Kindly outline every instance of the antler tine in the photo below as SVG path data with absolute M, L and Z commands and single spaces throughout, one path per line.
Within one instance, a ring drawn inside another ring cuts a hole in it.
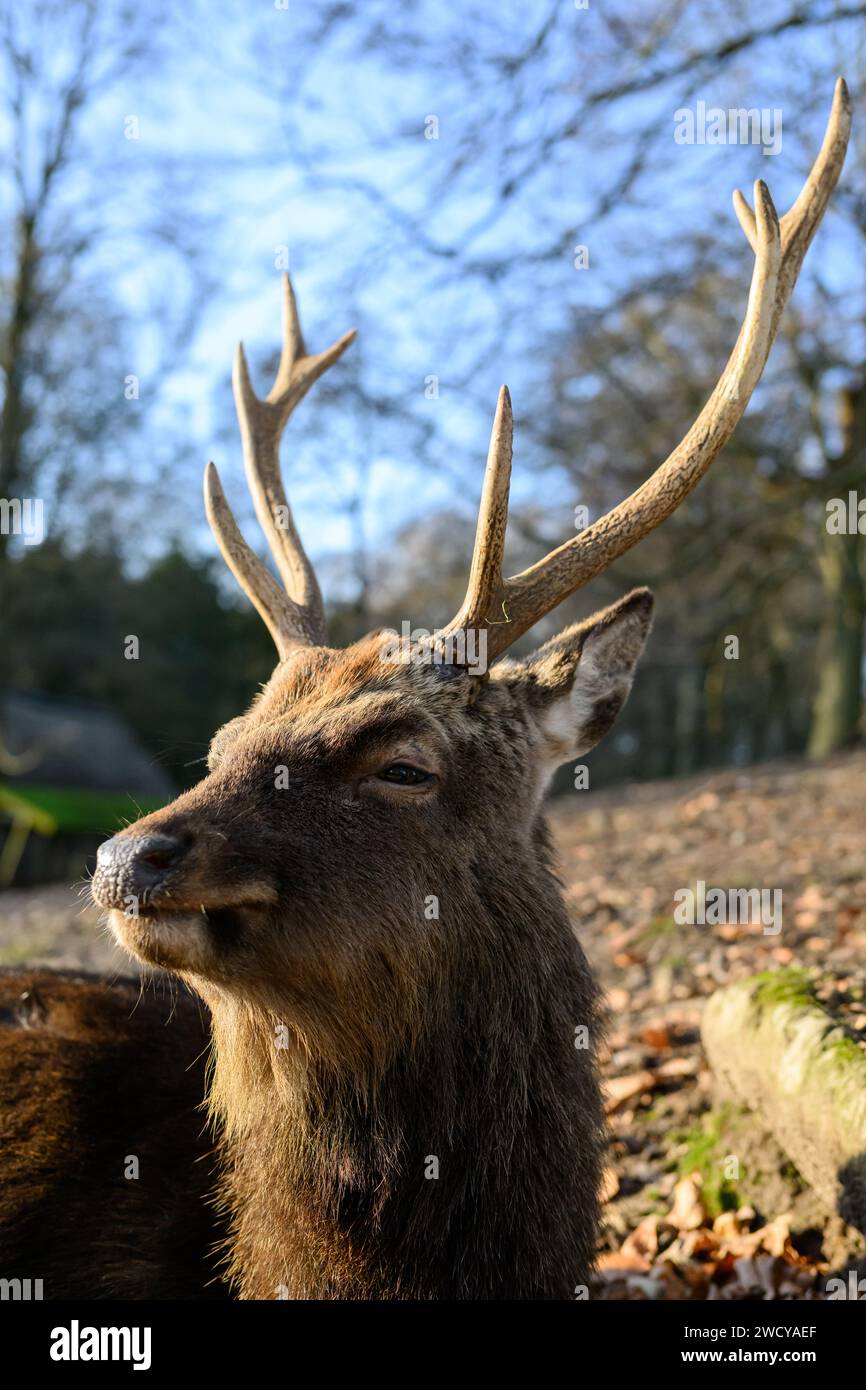
M 846 81 L 840 77 L 836 82 L 832 106 L 821 149 L 796 200 L 780 220 L 782 249 L 782 264 L 779 277 L 778 296 L 773 329 L 774 336 L 780 318 L 797 277 L 805 254 L 823 215 L 844 163 L 851 126 L 851 101 Z M 751 247 L 755 250 L 755 215 L 740 190 L 735 190 L 733 198 L 736 215 Z
M 267 398 L 270 402 L 275 403 L 288 391 L 295 362 L 307 355 L 294 290 L 288 272 L 281 277 L 282 297 L 282 333 L 281 354 L 275 381 Z
M 204 483 L 205 508 L 208 520 L 223 556 L 240 587 L 248 596 L 265 623 L 274 641 L 281 659 L 286 659 L 293 647 L 314 645 L 316 638 L 308 626 L 306 614 L 283 591 L 267 569 L 246 543 L 239 529 L 226 499 L 215 464 L 207 464 Z
M 503 583 L 502 568 L 507 521 L 512 455 L 513 423 L 511 401 L 507 386 L 503 386 L 500 391 L 490 441 L 467 592 L 461 609 L 441 635 L 445 636 L 462 629 L 483 627 L 488 616 L 493 613 Z
M 490 514 L 483 500 L 469 586 L 463 606 L 441 635 L 474 625 L 487 629 L 487 659 L 492 661 L 547 613 L 659 525 L 693 489 L 724 446 L 742 416 L 766 362 L 784 306 L 793 287 L 804 256 L 841 171 L 850 128 L 850 103 L 845 82 L 839 79 L 823 145 L 798 199 L 780 224 L 768 190 L 761 180 L 755 184 L 755 214 L 739 193 L 734 199 L 737 214 L 756 256 L 747 308 L 737 341 L 714 391 L 682 441 L 639 489 L 586 530 L 517 576 L 503 580 L 486 556 L 501 551 L 500 525 L 504 530 L 504 517 L 497 506 L 490 509 L 495 517 L 496 541 L 488 541 L 485 528 Z M 494 492 L 489 462 L 484 496 Z M 486 607 L 479 606 L 482 595 L 488 596 Z
M 319 355 L 307 355 L 292 287 L 287 273 L 283 278 L 283 331 L 281 355 L 275 382 L 264 401 L 257 396 L 252 386 L 243 345 L 238 344 L 233 371 L 233 390 L 241 434 L 247 479 L 258 518 L 287 591 L 295 606 L 304 613 L 304 625 L 313 644 L 323 644 L 327 639 L 323 601 L 315 573 L 302 545 L 284 490 L 279 461 L 279 449 L 282 432 L 293 410 L 314 383 L 343 353 L 357 334 L 352 330 Z

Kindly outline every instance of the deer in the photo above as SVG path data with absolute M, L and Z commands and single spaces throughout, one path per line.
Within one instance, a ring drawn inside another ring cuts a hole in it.
M 597 986 L 565 907 L 545 815 L 545 795 L 555 769 L 594 747 L 611 729 L 628 696 L 652 620 L 653 594 L 640 587 L 517 659 L 507 653 L 517 639 L 665 520 L 687 497 L 728 442 L 761 376 L 786 303 L 842 168 L 850 125 L 850 100 L 840 78 L 821 149 L 797 199 L 780 220 L 765 183 L 755 183 L 753 207 L 737 192 L 734 206 L 755 261 L 739 337 L 715 387 L 684 438 L 642 486 L 604 516 L 518 575 L 503 575 L 513 435 L 511 401 L 503 386 L 496 405 L 465 597 L 453 620 L 407 649 L 381 628 L 342 650 L 329 646 L 322 592 L 293 520 L 279 466 L 282 433 L 296 406 L 353 341 L 352 331 L 316 355 L 307 351 L 291 281 L 282 279 L 283 346 L 274 382 L 264 399 L 255 393 L 242 344 L 236 350 L 233 383 L 246 475 L 278 579 L 242 537 L 213 463 L 205 471 L 205 508 L 219 551 L 272 636 L 278 659 L 273 673 L 245 712 L 215 733 L 204 778 L 170 804 L 122 829 L 100 847 L 90 892 L 131 958 L 178 981 L 173 1020 L 132 1017 L 141 1050 L 155 1036 L 170 1087 L 166 1034 L 186 1028 L 175 1062 L 176 1154 L 179 1206 L 190 1200 L 189 1174 L 197 1165 L 212 1226 L 209 1253 L 164 1251 L 164 1259 L 185 1260 L 186 1287 L 244 1300 L 559 1300 L 585 1296 L 594 1263 L 606 1132 L 597 1058 L 605 1017 Z M 129 1001 L 106 1005 L 111 986 L 78 981 L 62 985 L 69 1034 L 101 1010 L 116 1028 Z M 57 1006 L 58 984 L 33 971 L 10 991 L 50 1000 L 18 1034 L 29 1046 Z M 176 1082 L 210 1032 L 210 1074 Z M 161 1252 L 146 1244 L 148 1288 L 159 1284 Z M 470 638 L 486 655 L 483 672 L 460 658 Z M 181 1281 L 177 1266 L 163 1271 L 167 1287 Z M 118 1154 L 130 1147 L 111 1125 Z M 59 1105 L 61 1077 L 46 1104 Z M 10 1092 L 1 1066 L 0 1096 Z

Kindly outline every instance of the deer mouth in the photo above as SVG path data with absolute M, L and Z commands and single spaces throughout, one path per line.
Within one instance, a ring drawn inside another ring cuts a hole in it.
M 230 950 L 239 940 L 244 926 L 242 913 L 237 907 L 181 910 L 167 906 L 158 908 L 149 906 L 133 915 L 114 909 L 109 913 L 109 925 L 115 939 L 120 946 L 145 964 L 169 970 L 190 970 L 203 969 Z
M 90 886 L 92 901 L 108 911 L 108 924 L 117 943 L 143 963 L 167 969 L 193 971 L 215 965 L 239 945 L 252 914 L 272 907 L 277 899 L 277 887 L 267 879 L 249 877 L 240 882 L 221 884 L 211 855 L 184 830 L 170 834 L 154 829 L 145 834 L 125 832 L 100 845 Z

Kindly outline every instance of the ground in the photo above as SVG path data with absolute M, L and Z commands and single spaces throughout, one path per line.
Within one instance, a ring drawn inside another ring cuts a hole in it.
M 715 1104 L 699 1033 L 703 1000 L 719 986 L 770 968 L 804 966 L 820 971 L 819 989 L 827 1002 L 843 1001 L 849 1025 L 866 1033 L 862 963 L 866 949 L 866 858 L 863 851 L 866 798 L 866 753 L 858 752 L 817 766 L 793 762 L 605 791 L 583 789 L 553 803 L 552 818 L 567 899 L 580 938 L 605 991 L 611 1021 L 603 1059 L 612 1137 L 597 1295 L 616 1298 L 817 1297 L 825 1275 L 864 1253 L 862 1237 L 820 1207 L 771 1138 L 732 1107 Z M 59 887 L 6 893 L 0 901 L 0 965 L 28 963 L 126 973 L 129 967 L 76 889 Z M 782 890 L 781 930 L 775 935 L 761 924 L 683 925 L 675 921 L 676 892 L 700 882 L 710 887 Z
M 863 1238 L 821 1208 L 771 1138 L 729 1106 L 716 1105 L 698 1034 L 703 1002 L 716 988 L 761 971 L 802 966 L 819 971 L 818 991 L 831 1006 L 842 1002 L 850 1026 L 866 1033 L 862 964 L 866 950 L 866 857 L 863 852 L 866 803 L 866 754 L 860 752 L 816 766 L 793 761 L 605 792 L 579 791 L 555 804 L 553 818 L 568 902 L 582 943 L 605 989 L 611 1023 L 604 1060 L 612 1138 L 598 1293 L 608 1297 L 663 1297 L 816 1296 L 824 1274 L 863 1254 Z M 711 887 L 781 889 L 781 931 L 771 935 L 762 924 L 680 925 L 675 918 L 677 889 L 694 888 L 699 879 Z

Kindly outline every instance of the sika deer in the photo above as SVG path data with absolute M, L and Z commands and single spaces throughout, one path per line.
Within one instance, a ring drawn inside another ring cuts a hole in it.
M 520 576 L 504 579 L 501 571 L 511 460 L 511 410 L 504 388 L 496 411 L 466 600 L 455 618 L 425 646 L 400 652 L 391 633 L 374 633 L 343 652 L 328 647 L 321 593 L 291 519 L 278 468 L 280 435 L 295 405 L 351 342 L 351 333 L 317 357 L 306 353 L 291 285 L 285 279 L 283 349 L 276 380 L 265 401 L 255 396 L 241 347 L 233 377 L 248 479 L 284 590 L 241 538 L 212 465 L 206 475 L 206 509 L 223 555 L 270 630 L 281 660 L 247 713 L 224 727 L 212 742 L 208 777 L 168 807 L 135 823 L 102 847 L 92 888 L 118 939 L 138 960 L 173 971 L 205 1001 L 212 1015 L 214 1070 L 208 1101 L 221 1138 L 228 1273 L 240 1298 L 430 1299 L 569 1298 L 590 1278 L 604 1123 L 593 1055 L 600 1029 L 596 990 L 553 875 L 541 801 L 554 768 L 598 743 L 623 707 L 650 624 L 652 595 L 640 589 L 553 639 L 526 661 L 496 660 L 537 620 L 659 524 L 690 492 L 729 438 L 763 369 L 784 305 L 842 166 L 849 125 L 848 93 L 839 82 L 824 144 L 802 193 L 780 225 L 765 185 L 755 184 L 755 213 L 737 194 L 737 212 L 756 258 L 744 325 L 719 383 L 683 441 L 636 494 Z M 485 637 L 492 670 L 473 675 L 455 654 L 468 634 Z

